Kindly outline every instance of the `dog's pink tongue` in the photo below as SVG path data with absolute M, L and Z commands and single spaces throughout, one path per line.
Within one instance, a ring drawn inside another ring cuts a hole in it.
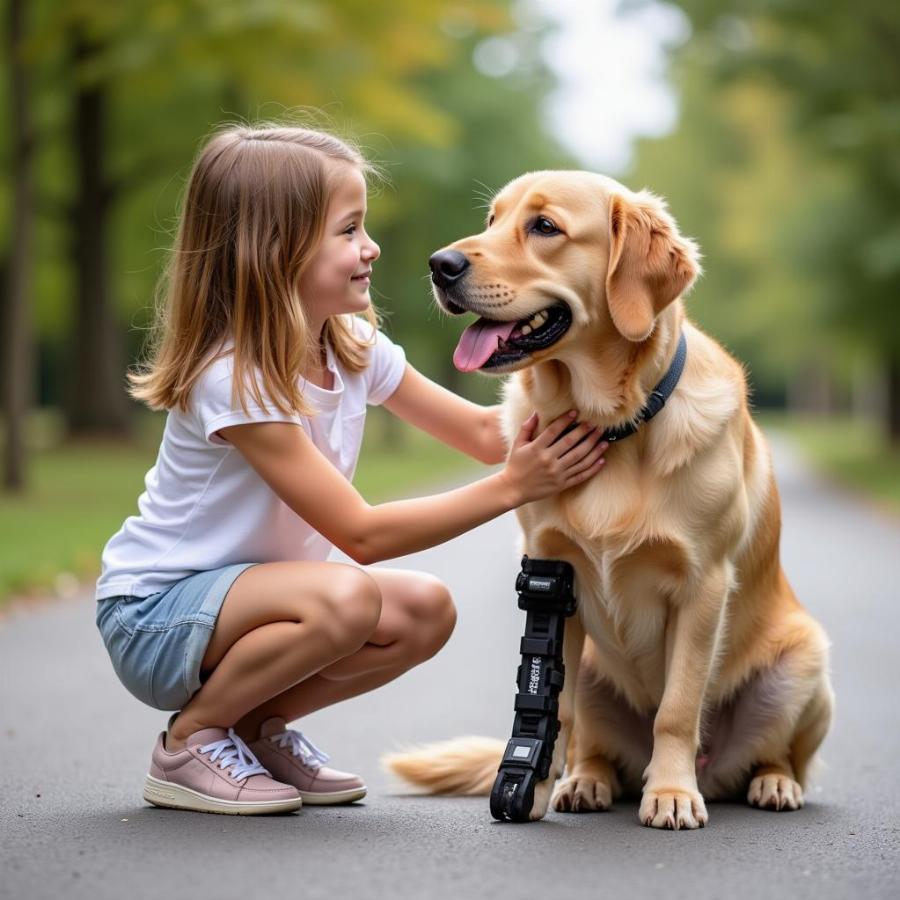
M 517 322 L 499 323 L 480 319 L 466 328 L 462 334 L 453 356 L 453 362 L 457 369 L 463 372 L 469 372 L 480 368 L 497 349 L 500 341 L 508 338 Z

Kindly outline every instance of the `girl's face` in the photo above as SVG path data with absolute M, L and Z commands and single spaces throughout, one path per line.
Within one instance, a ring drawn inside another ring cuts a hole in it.
M 380 248 L 367 234 L 364 228 L 364 219 L 367 207 L 367 191 L 364 177 L 353 165 L 337 162 L 332 173 L 335 185 L 326 215 L 324 231 L 321 242 L 300 281 L 300 292 L 306 313 L 318 333 L 327 318 L 335 314 L 354 313 L 366 310 L 370 303 L 369 287 L 373 261 L 380 255 Z

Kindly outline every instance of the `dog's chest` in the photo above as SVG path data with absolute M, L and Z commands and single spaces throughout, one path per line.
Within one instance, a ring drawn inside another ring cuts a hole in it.
M 586 631 L 596 645 L 603 663 L 617 684 L 626 679 L 632 682 L 631 697 L 641 696 L 646 707 L 658 707 L 665 685 L 667 630 L 673 612 L 674 598 L 684 587 L 688 579 L 689 563 L 685 549 L 672 539 L 646 540 L 631 548 L 623 539 L 611 538 L 580 546 L 585 559 L 590 562 L 577 585 L 579 606 Z
M 608 666 L 617 682 L 630 681 L 629 694 L 650 708 L 658 704 L 664 686 L 667 625 L 674 596 L 686 589 L 698 568 L 691 556 L 690 543 L 683 539 L 684 523 L 666 511 L 666 497 L 648 491 L 622 477 L 600 495 L 587 490 L 520 509 L 520 519 L 526 535 L 526 544 L 532 553 L 571 558 L 576 565 L 578 603 L 585 628 L 597 648 L 601 666 Z
M 606 606 L 627 606 L 648 595 L 670 596 L 698 572 L 698 561 L 691 550 L 698 545 L 692 534 L 696 528 L 697 510 L 675 502 L 666 486 L 649 485 L 623 471 L 600 485 L 599 481 L 520 509 L 520 520 L 530 545 L 549 534 L 564 536 L 567 543 L 575 545 L 592 574 L 593 590 L 598 592 Z

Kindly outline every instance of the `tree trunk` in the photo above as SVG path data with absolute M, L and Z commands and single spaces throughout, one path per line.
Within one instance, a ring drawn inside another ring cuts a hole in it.
M 887 423 L 889 439 L 893 447 L 900 448 L 900 357 L 891 355 L 888 359 L 887 366 L 887 404 Z
M 20 53 L 24 30 L 25 0 L 10 0 L 7 12 L 7 47 L 9 71 L 10 127 L 12 150 L 12 183 L 11 236 L 7 271 L 5 275 L 6 294 L 2 309 L 0 352 L 4 415 L 6 426 L 3 483 L 7 490 L 21 492 L 26 487 L 24 423 L 33 397 L 33 343 L 30 315 L 31 269 L 34 205 L 31 174 L 34 146 L 28 91 L 28 74 Z
M 110 301 L 109 267 L 107 258 L 109 214 L 113 193 L 106 177 L 106 84 L 97 81 L 86 83 L 81 79 L 82 63 L 93 55 L 96 49 L 82 34 L 76 34 L 74 50 L 76 79 L 75 90 L 75 130 L 77 198 L 73 209 L 74 265 L 76 273 L 76 297 L 67 409 L 70 434 L 76 436 L 125 435 L 129 430 L 129 413 L 125 385 L 123 342 Z

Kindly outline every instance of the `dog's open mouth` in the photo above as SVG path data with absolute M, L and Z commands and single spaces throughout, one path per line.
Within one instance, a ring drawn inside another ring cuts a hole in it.
M 545 349 L 559 340 L 571 325 L 572 317 L 569 307 L 564 303 L 558 303 L 534 314 L 530 318 L 511 322 L 503 322 L 482 318 L 466 328 L 461 336 L 453 357 L 454 365 L 462 372 L 503 367 L 521 361 L 534 352 Z

